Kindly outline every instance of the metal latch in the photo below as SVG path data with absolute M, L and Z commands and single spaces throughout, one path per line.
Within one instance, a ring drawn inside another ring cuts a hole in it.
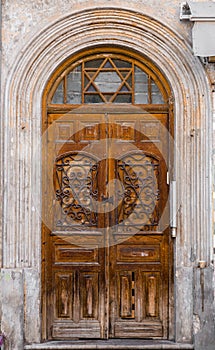
M 177 213 L 177 209 L 176 192 L 176 181 L 171 181 L 170 186 L 170 220 L 171 234 L 175 239 L 177 232 L 177 219 L 176 221 Z

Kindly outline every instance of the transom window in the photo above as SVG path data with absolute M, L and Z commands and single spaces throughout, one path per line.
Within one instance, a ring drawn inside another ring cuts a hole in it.
M 149 67 L 145 66 L 136 60 L 122 55 L 118 55 L 111 53 L 102 53 L 83 58 L 76 63 L 68 67 L 58 78 L 51 90 L 49 97 L 49 105 L 58 105 L 101 104 L 163 104 L 167 103 L 167 96 L 162 84 L 155 72 L 152 72 Z

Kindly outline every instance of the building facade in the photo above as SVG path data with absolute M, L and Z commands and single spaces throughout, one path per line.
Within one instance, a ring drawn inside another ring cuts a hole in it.
M 192 23 L 189 19 L 190 11 L 185 5 L 188 20 L 180 19 L 180 1 L 119 0 L 115 1 L 66 1 L 59 0 L 15 1 L 2 1 L 2 55 L 1 172 L 1 211 L 2 229 L 0 254 L 1 260 L 1 332 L 5 335 L 4 350 L 38 349 L 118 348 L 121 343 L 125 348 L 178 349 L 214 349 L 214 318 L 213 207 L 212 182 L 215 68 L 214 57 L 197 56 L 193 50 Z M 213 12 L 208 22 L 214 22 Z

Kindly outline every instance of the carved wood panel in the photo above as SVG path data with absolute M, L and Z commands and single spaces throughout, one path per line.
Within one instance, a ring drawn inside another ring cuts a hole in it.
M 167 318 L 167 310 L 165 304 L 167 289 L 166 281 L 167 277 L 164 273 L 164 266 L 166 258 L 163 249 L 165 245 L 166 236 L 160 233 L 154 237 L 150 235 L 145 236 L 137 234 L 121 244 L 110 248 L 110 274 L 112 283 L 110 288 L 111 300 L 113 304 L 111 310 L 111 320 L 114 320 L 111 330 L 110 337 L 164 337 Z M 153 260 L 153 254 L 149 258 L 151 251 L 156 253 Z M 114 290 L 117 290 L 117 299 L 115 296 Z M 117 282 L 113 276 L 117 276 Z M 116 254 L 117 259 L 113 260 Z
M 80 277 L 81 279 L 80 283 L 81 303 L 81 318 L 86 319 L 97 319 L 98 317 L 98 286 L 99 282 L 98 277 L 98 273 L 87 272 L 83 272 Z
M 73 275 L 72 273 L 68 274 L 60 273 L 56 273 L 56 285 L 55 289 L 56 293 L 55 298 L 56 296 L 55 304 L 56 302 L 56 317 L 59 318 L 72 318 L 72 314 L 73 294 L 72 296 L 73 288 L 73 283 L 74 283 L 73 279 Z

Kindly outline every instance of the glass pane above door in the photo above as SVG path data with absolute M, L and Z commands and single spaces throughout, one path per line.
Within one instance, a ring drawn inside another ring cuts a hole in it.
M 99 58 L 85 58 L 76 66 L 67 69 L 52 95 L 51 104 L 67 104 L 71 105 L 78 104 L 109 104 L 113 103 L 122 104 L 164 104 L 165 102 L 162 86 L 158 79 L 150 72 L 148 68 L 145 70 L 138 65 L 137 61 L 130 59 L 122 59 L 113 54 L 101 54 Z

